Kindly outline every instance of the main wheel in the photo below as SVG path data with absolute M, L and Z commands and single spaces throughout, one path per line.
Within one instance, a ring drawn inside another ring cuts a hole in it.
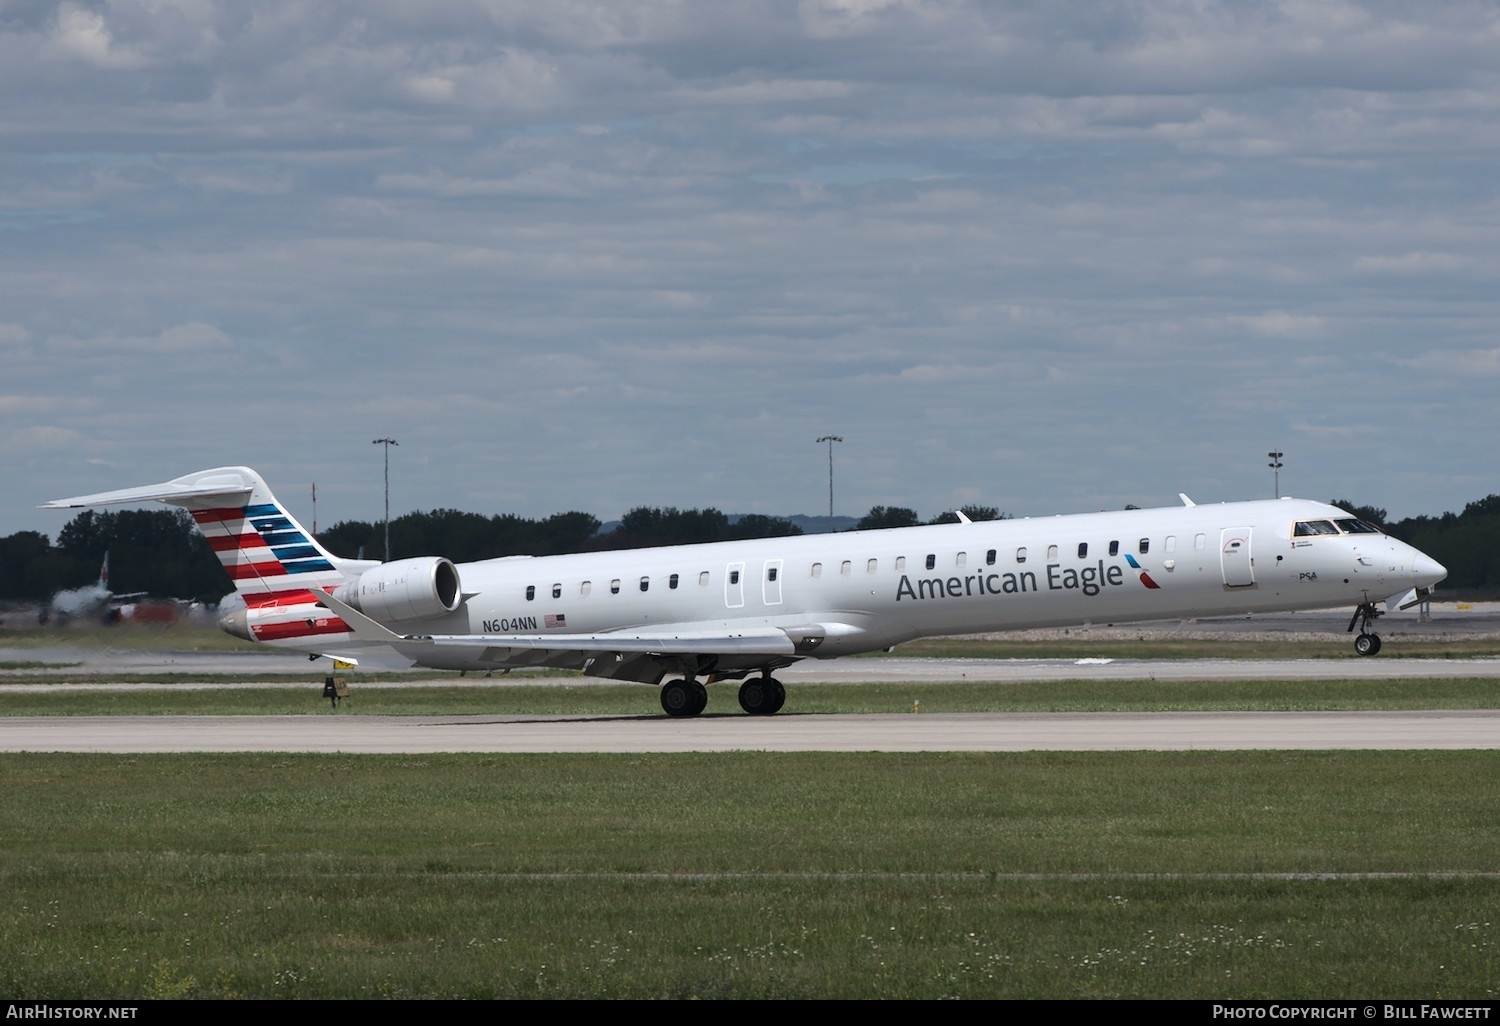
M 1381 641 L 1378 635 L 1369 633 L 1362 633 L 1355 639 L 1355 651 L 1362 656 L 1371 656 L 1377 654 L 1381 648 Z
M 764 682 L 770 689 L 772 697 L 767 714 L 773 714 L 779 712 L 784 705 L 786 697 L 785 689 L 781 682 L 773 678 L 767 677 Z
M 704 686 L 695 681 L 687 679 L 672 680 L 662 687 L 660 695 L 661 706 L 668 715 L 674 717 L 692 717 L 702 712 L 706 705 L 707 695 Z
M 740 705 L 745 712 L 752 715 L 771 715 L 780 710 L 785 700 L 785 691 L 780 682 L 770 677 L 748 679 L 740 688 L 738 697 Z
M 738 692 L 738 702 L 746 713 L 752 715 L 764 715 L 769 712 L 768 707 L 771 696 L 762 679 L 758 678 L 752 678 L 745 681 L 741 686 Z

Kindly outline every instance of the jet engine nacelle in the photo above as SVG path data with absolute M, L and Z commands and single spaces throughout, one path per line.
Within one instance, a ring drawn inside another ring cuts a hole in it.
M 454 564 L 444 557 L 419 557 L 385 563 L 365 571 L 357 580 L 343 585 L 333 592 L 333 596 L 379 621 L 395 621 L 436 617 L 457 610 L 461 600 L 459 575 Z

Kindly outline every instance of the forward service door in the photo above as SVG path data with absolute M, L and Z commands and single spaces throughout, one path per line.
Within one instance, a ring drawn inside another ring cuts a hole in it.
M 1221 567 L 1224 585 L 1229 588 L 1253 587 L 1255 584 L 1252 555 L 1252 529 L 1248 527 L 1227 528 L 1221 531 Z

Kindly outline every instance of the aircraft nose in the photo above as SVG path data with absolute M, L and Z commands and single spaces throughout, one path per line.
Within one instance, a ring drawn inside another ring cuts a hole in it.
M 1417 587 L 1430 587 L 1445 578 L 1449 572 L 1443 565 L 1420 551 L 1414 551 L 1411 571 L 1413 582 Z

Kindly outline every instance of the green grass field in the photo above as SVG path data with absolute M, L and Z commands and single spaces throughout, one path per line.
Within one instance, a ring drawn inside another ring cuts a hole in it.
M 847 997 L 1494 998 L 1500 979 L 1494 910 L 1500 906 L 1500 779 L 1492 753 L 706 754 L 631 756 L 0 755 L 4 863 L 0 870 L 0 992 L 10 997 L 317 997 Z

